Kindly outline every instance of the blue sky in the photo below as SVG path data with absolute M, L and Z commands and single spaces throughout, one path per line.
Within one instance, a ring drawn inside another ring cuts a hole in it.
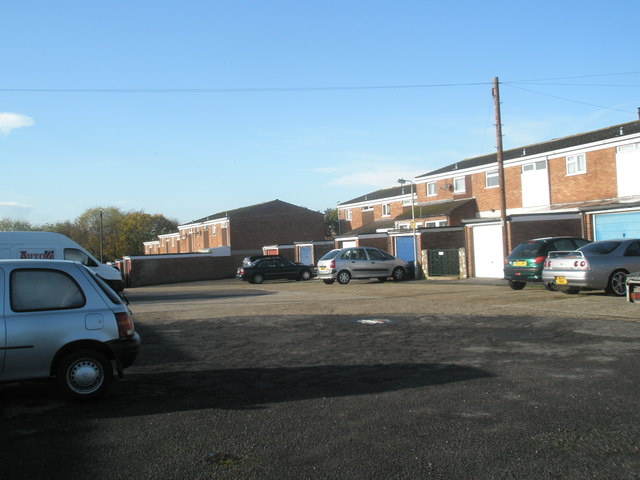
M 183 223 L 217 212 L 277 199 L 320 211 L 379 188 L 395 186 L 397 177 L 410 178 L 459 160 L 496 151 L 491 81 L 499 76 L 505 149 L 636 120 L 640 97 L 637 35 L 640 1 L 625 0 L 610 4 L 595 1 L 479 2 L 391 1 L 217 0 L 80 2 L 24 0 L 4 3 L 0 17 L 0 40 L 4 46 L 0 82 L 0 158 L 3 165 L 0 216 L 40 223 L 72 220 L 88 208 L 107 206 L 162 214 Z

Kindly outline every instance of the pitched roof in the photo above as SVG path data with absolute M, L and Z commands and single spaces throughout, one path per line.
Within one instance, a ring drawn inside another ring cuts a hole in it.
M 546 152 L 558 150 L 610 139 L 632 134 L 640 133 L 640 120 L 628 123 L 620 124 L 594 131 L 583 133 L 517 148 L 509 150 L 503 151 L 503 160 L 509 160 L 525 156 L 540 154 Z M 492 153 L 487 155 L 466 159 L 416 177 L 417 179 L 436 175 L 444 173 L 487 165 L 497 162 L 497 153 Z
M 411 186 L 400 185 L 395 187 L 378 190 L 352 199 L 344 202 L 340 202 L 339 205 L 341 205 L 357 203 L 395 197 L 405 195 L 411 195 Z
M 345 237 L 376 233 L 378 229 L 391 229 L 395 227 L 395 220 L 379 220 L 374 222 L 366 224 L 360 227 L 345 233 L 340 234 L 339 237 Z
M 255 211 L 261 210 L 267 207 L 286 206 L 308 211 L 322 215 L 321 213 L 317 212 L 276 199 L 275 200 L 238 208 L 217 213 L 179 225 L 181 226 L 207 222 L 208 221 L 229 218 L 242 215 L 248 215 Z
M 454 200 L 421 204 L 415 205 L 415 218 L 424 218 L 438 216 L 443 216 L 451 214 L 455 210 L 471 202 L 475 202 L 475 199 L 462 199 L 460 200 Z M 404 220 L 412 218 L 412 213 L 410 209 L 408 209 L 396 217 L 396 220 Z

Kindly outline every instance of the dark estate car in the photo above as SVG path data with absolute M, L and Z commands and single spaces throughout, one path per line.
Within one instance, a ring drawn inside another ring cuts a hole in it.
M 574 250 L 589 243 L 589 241 L 582 238 L 572 237 L 547 237 L 529 240 L 516 246 L 506 259 L 504 269 L 504 278 L 509 281 L 509 286 L 515 290 L 520 290 L 524 288 L 527 282 L 542 282 L 542 271 L 545 259 L 550 251 L 561 250 Z
M 250 283 L 260 284 L 265 280 L 279 279 L 302 280 L 308 280 L 316 276 L 316 271 L 314 265 L 305 265 L 289 261 L 283 257 L 277 256 L 257 256 L 255 260 L 250 261 L 250 263 L 243 262 L 243 266 L 238 267 L 236 277 L 241 279 Z

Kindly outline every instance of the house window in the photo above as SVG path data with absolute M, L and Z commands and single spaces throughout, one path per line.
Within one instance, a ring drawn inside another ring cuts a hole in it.
M 499 185 L 499 177 L 497 169 L 492 171 L 486 172 L 485 176 L 486 184 L 486 188 L 498 187 Z
M 582 174 L 586 173 L 586 161 L 585 154 L 577 154 L 579 155 L 567 156 L 566 159 L 566 175 L 573 175 Z
M 541 160 L 543 161 L 539 161 L 532 163 L 522 165 L 522 173 L 539 170 L 543 170 L 546 169 L 546 160 Z
M 210 228 L 211 236 L 216 236 L 217 232 L 217 226 L 212 224 Z
M 465 193 L 466 191 L 466 186 L 465 177 L 457 177 L 459 178 L 454 178 L 453 182 L 454 184 L 454 193 Z
M 436 182 L 431 182 L 427 183 L 427 196 L 437 196 L 437 187 Z
M 374 210 L 373 206 L 366 206 L 362 207 L 362 212 L 372 211 Z
M 352 211 L 351 209 L 347 209 L 345 212 L 345 220 L 347 221 L 351 221 L 352 219 Z
M 382 207 L 382 216 L 390 216 L 391 214 L 391 205 L 389 204 L 383 204 Z
M 447 226 L 447 220 L 438 220 L 436 221 L 432 221 L 426 222 L 426 225 L 424 225 L 428 228 L 440 227 Z

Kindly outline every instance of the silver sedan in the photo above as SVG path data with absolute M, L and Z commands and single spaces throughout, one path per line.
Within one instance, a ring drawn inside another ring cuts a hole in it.
M 576 293 L 582 290 L 604 289 L 610 295 L 622 296 L 626 295 L 626 281 L 628 273 L 640 270 L 640 239 L 619 239 L 594 242 L 573 251 L 558 251 L 550 252 L 544 264 L 542 275 L 543 283 L 552 289 L 557 289 L 569 293 Z
M 334 283 L 337 279 L 339 284 L 347 284 L 352 278 L 357 279 L 377 278 L 381 281 L 385 281 L 390 276 L 396 281 L 403 280 L 406 276 L 408 266 L 406 262 L 379 249 L 371 247 L 349 247 L 331 251 L 321 258 L 318 263 L 318 277 L 328 284 Z

